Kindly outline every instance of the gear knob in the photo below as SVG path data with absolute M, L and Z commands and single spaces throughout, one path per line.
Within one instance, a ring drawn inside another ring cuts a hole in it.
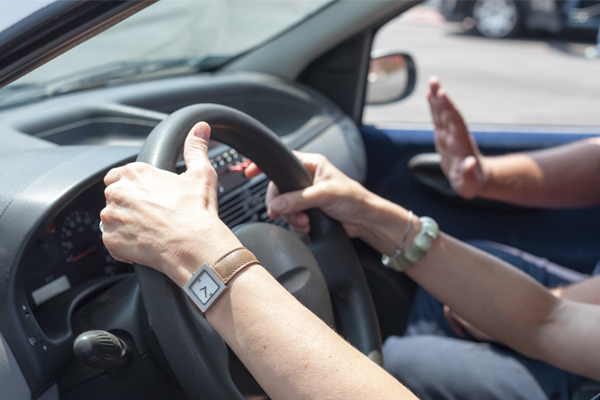
M 130 364 L 132 360 L 132 355 L 124 341 L 114 334 L 101 330 L 91 330 L 80 334 L 75 340 L 73 344 L 73 348 L 77 358 L 90 367 L 109 370 L 121 368 Z

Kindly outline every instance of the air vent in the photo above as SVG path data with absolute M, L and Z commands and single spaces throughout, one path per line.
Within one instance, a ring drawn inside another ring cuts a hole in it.
M 235 189 L 219 197 L 218 201 L 220 218 L 225 222 L 228 227 L 232 228 L 241 224 L 249 222 L 270 222 L 282 226 L 286 226 L 286 223 L 280 218 L 274 221 L 270 221 L 266 212 L 265 201 L 266 192 L 269 181 L 265 176 L 255 178 Z

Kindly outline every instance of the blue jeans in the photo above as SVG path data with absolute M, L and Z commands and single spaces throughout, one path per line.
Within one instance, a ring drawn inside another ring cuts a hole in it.
M 443 305 L 427 292 L 419 288 L 412 307 L 405 336 L 390 336 L 383 345 L 384 367 L 422 399 L 459 399 L 463 400 L 502 399 L 545 400 L 550 399 L 567 400 L 579 381 L 579 376 L 567 373 L 546 363 L 525 357 L 500 344 L 477 341 L 458 337 L 452 330 L 443 315 Z M 508 262 L 527 273 L 547 287 L 551 287 L 584 279 L 589 276 L 568 269 L 510 247 L 488 242 L 478 241 L 471 244 Z

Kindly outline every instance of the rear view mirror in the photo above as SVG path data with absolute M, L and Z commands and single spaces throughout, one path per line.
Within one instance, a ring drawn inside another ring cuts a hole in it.
M 409 55 L 404 53 L 382 52 L 378 52 L 371 55 L 370 66 L 368 76 L 366 99 L 366 103 L 370 105 L 384 104 L 398 101 L 407 97 L 413 92 L 416 84 L 416 69 L 414 59 Z

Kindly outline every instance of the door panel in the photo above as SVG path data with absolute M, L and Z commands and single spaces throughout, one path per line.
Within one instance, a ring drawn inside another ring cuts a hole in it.
M 367 152 L 369 170 L 366 185 L 369 189 L 413 211 L 418 215 L 428 215 L 436 219 L 444 231 L 460 239 L 487 239 L 512 246 L 582 272 L 590 272 L 600 258 L 600 208 L 561 210 L 547 210 L 505 205 L 497 202 L 477 200 L 467 200 L 452 195 L 451 188 L 444 178 L 440 168 L 431 160 L 425 165 L 421 162 L 413 163 L 412 172 L 409 166 L 410 160 L 417 155 L 434 152 L 432 131 L 414 130 L 377 129 L 368 125 L 361 128 Z M 514 130 L 510 132 L 472 132 L 483 154 L 489 155 L 528 150 L 544 147 L 555 146 L 594 135 L 587 133 L 558 133 L 546 134 L 523 131 L 519 132 Z M 422 182 L 433 179 L 446 190 L 441 192 Z

